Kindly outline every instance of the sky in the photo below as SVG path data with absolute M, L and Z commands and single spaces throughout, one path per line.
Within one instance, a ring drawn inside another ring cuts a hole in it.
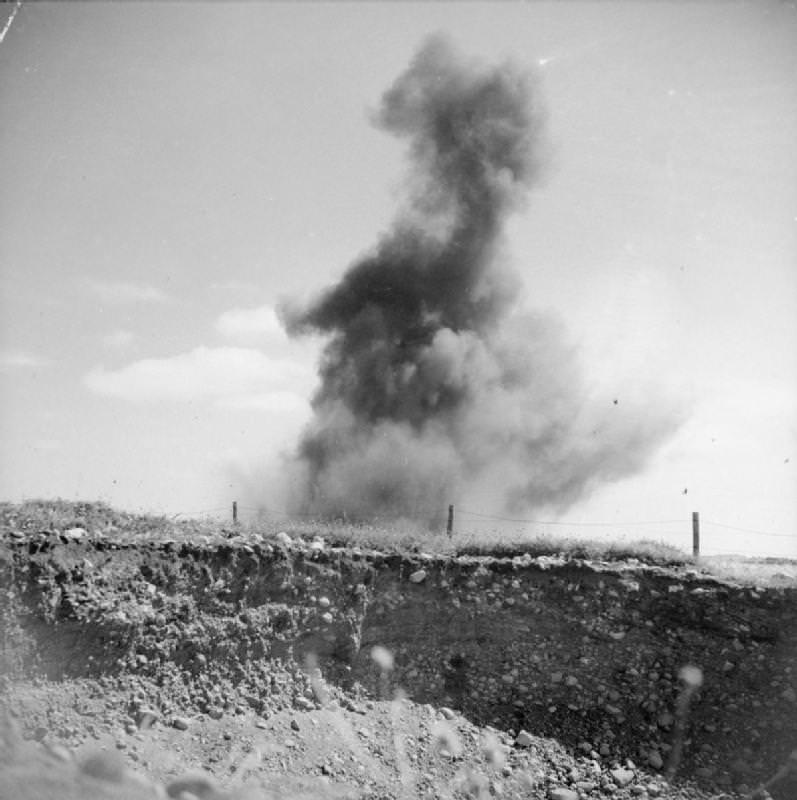
M 667 398 L 679 417 L 674 431 L 637 475 L 602 486 L 562 514 L 540 511 L 521 523 L 500 522 L 483 498 L 462 499 L 456 526 L 478 530 L 503 524 L 525 531 L 656 538 L 689 549 L 692 511 L 700 511 L 702 552 L 797 556 L 797 3 L 756 1 L 747 3 L 132 3 L 16 3 L 0 7 L 0 499 L 51 498 L 102 500 L 119 508 L 176 515 L 228 514 L 232 503 L 281 511 L 271 489 L 310 416 L 322 338 L 288 338 L 274 311 L 282 300 L 306 300 L 334 282 L 387 231 L 402 200 L 406 145 L 372 124 L 380 99 L 428 35 L 442 32 L 464 53 L 491 64 L 509 60 L 535 73 L 547 121 L 544 175 L 506 227 L 502 253 L 522 279 L 521 306 L 558 316 L 576 347 L 590 386 L 640 413 Z

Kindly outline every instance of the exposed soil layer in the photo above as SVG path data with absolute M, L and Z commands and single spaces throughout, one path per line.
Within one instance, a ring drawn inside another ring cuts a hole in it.
M 4 699 L 25 738 L 84 752 L 102 742 L 160 782 L 188 766 L 203 766 L 221 781 L 259 775 L 259 798 L 289 789 L 293 797 L 322 792 L 288 781 L 322 780 L 323 791 L 354 797 L 443 796 L 471 769 L 482 767 L 487 795 L 546 797 L 561 788 L 560 798 L 627 796 L 697 797 L 749 791 L 775 773 L 797 746 L 797 594 L 794 587 L 761 589 L 730 584 L 681 568 L 549 558 L 436 557 L 419 553 L 391 554 L 250 534 L 204 543 L 156 540 L 132 542 L 107 530 L 31 531 L 22 526 L 3 531 L 0 559 L 3 605 L 0 635 Z M 769 789 L 776 798 L 797 797 L 795 779 L 786 776 Z M 700 668 L 703 684 L 688 689 L 678 674 L 688 665 Z M 478 742 L 492 734 L 505 760 L 498 765 Z M 676 761 L 678 781 L 668 786 L 662 775 Z M 454 728 L 462 753 L 450 742 L 440 724 Z M 185 759 L 163 757 L 190 742 Z M 399 690 L 409 700 L 390 703 Z

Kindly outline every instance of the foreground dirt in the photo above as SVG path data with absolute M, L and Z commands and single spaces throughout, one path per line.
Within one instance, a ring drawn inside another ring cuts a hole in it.
M 379 798 L 530 797 L 564 800 L 635 797 L 694 798 L 746 795 L 777 774 L 769 789 L 775 799 L 797 797 L 794 775 L 781 769 L 797 745 L 797 696 L 795 692 L 795 590 L 789 586 L 765 590 L 725 583 L 686 570 L 626 564 L 575 563 L 567 558 L 442 559 L 420 554 L 394 555 L 332 547 L 323 542 L 231 532 L 203 540 L 164 533 L 131 538 L 123 522 L 79 517 L 73 527 L 44 526 L 8 512 L 2 522 L 0 546 L 3 725 L 0 735 L 0 798 L 111 797 Z

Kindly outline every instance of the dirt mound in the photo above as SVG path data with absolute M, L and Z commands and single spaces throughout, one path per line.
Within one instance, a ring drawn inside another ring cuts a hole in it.
M 793 587 L 758 589 L 706 578 L 693 570 L 554 558 L 449 557 L 332 547 L 322 541 L 215 529 L 215 533 L 85 507 L 57 526 L 5 507 L 0 545 L 2 700 L 21 731 L 1 739 L 4 797 L 121 797 L 178 796 L 183 789 L 198 797 L 553 797 L 696 797 L 747 792 L 773 775 L 797 744 L 796 647 L 797 596 Z M 794 779 L 785 774 L 770 788 L 774 797 L 795 797 Z M 698 667 L 702 684 L 688 691 L 680 676 L 685 665 Z M 208 786 L 175 783 L 187 770 L 202 769 Z M 74 793 L 52 793 L 59 780 Z M 665 781 L 677 765 L 677 781 Z

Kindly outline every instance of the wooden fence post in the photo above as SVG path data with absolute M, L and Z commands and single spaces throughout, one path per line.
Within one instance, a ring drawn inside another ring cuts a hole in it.
M 700 533 L 699 512 L 692 512 L 692 526 L 693 542 L 692 547 L 693 557 L 697 558 L 700 554 Z
M 453 533 L 453 520 L 454 506 L 449 504 L 448 510 L 448 514 L 446 532 L 449 537 L 451 537 Z

